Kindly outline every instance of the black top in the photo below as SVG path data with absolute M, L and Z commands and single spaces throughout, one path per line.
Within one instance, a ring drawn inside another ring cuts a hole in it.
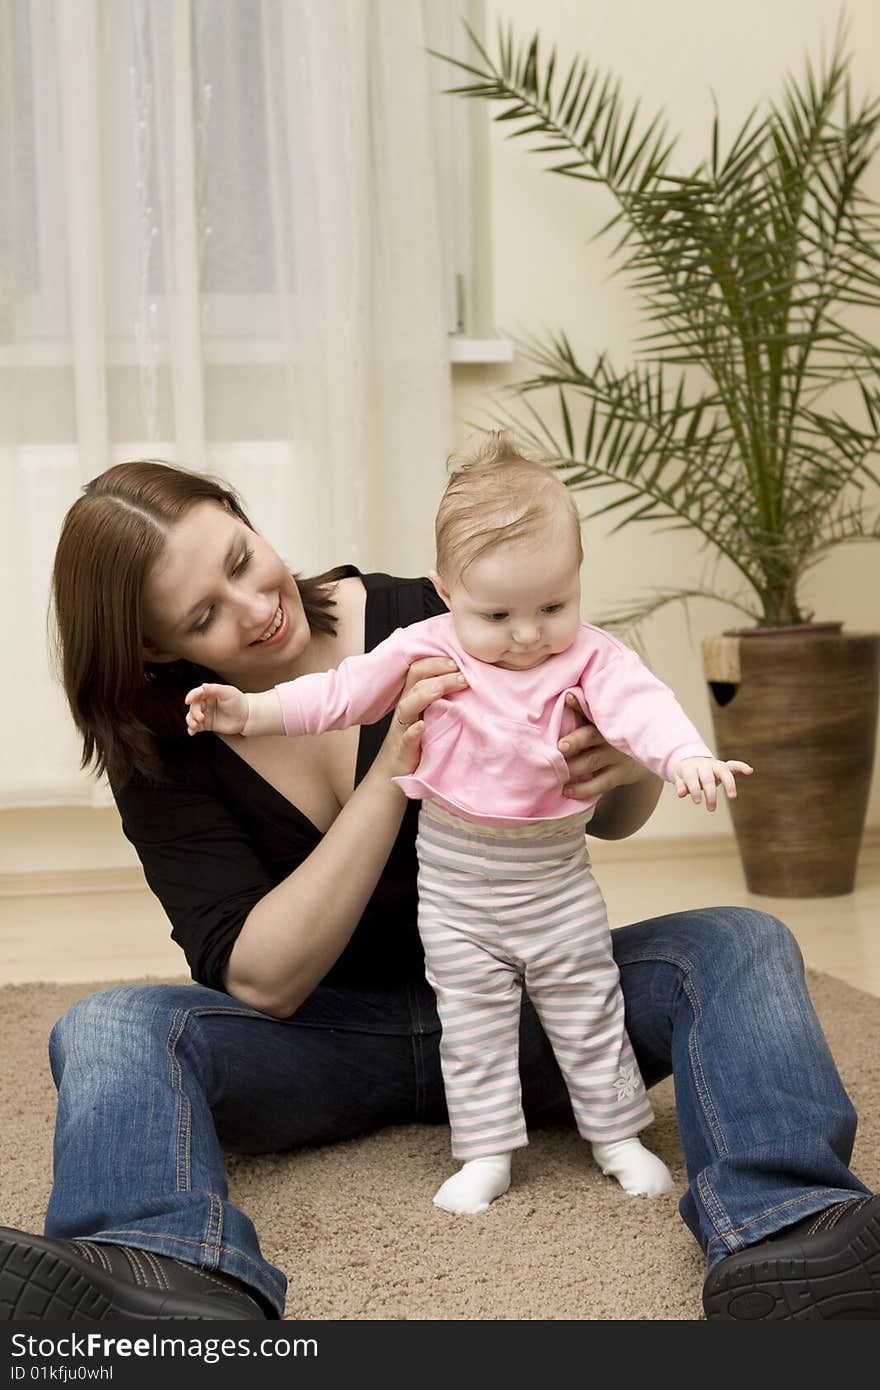
M 171 937 L 183 948 L 194 981 L 223 991 L 222 975 L 245 919 L 257 902 L 295 870 L 323 838 L 312 822 L 215 735 L 206 732 L 193 739 L 186 734 L 181 713 L 181 735 L 158 741 L 167 780 L 157 787 L 134 779 L 114 793 L 125 833 L 139 855 L 148 884 L 159 899 L 172 924 Z M 424 978 L 423 956 L 416 926 L 417 902 L 415 840 L 418 803 L 411 801 L 383 872 L 349 943 L 325 978 L 328 983 L 367 987 Z M 360 575 L 366 589 L 365 648 L 368 652 L 395 629 L 446 611 L 428 579 L 400 579 L 381 574 Z M 391 713 L 374 725 L 363 727 L 359 739 L 355 783 L 359 783 L 375 757 L 388 728 Z M 342 577 L 360 574 L 348 565 L 336 572 Z

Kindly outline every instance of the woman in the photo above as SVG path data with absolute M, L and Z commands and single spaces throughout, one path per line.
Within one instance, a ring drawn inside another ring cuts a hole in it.
M 425 708 L 455 685 L 457 671 L 436 660 L 415 663 L 392 716 L 378 725 L 310 739 L 186 738 L 183 694 L 209 675 L 251 691 L 331 666 L 440 607 L 428 581 L 361 575 L 351 566 L 299 583 L 253 528 L 232 490 L 201 476 L 153 462 L 120 464 L 93 481 L 67 514 L 55 559 L 54 599 L 65 688 L 88 762 L 109 774 L 124 825 L 189 963 L 196 986 L 127 986 L 80 1001 L 55 1025 L 49 1051 L 59 1095 L 54 1182 L 44 1237 L 4 1231 L 0 1262 L 16 1282 L 4 1305 L 8 1317 L 272 1318 L 283 1313 L 285 1280 L 261 1255 L 253 1225 L 227 1199 L 222 1152 L 254 1153 L 345 1139 L 391 1123 L 446 1123 L 434 996 L 425 979 L 416 928 L 414 806 L 390 780 L 415 768 Z M 772 918 L 740 908 L 672 914 L 613 934 L 630 1038 L 647 1085 L 673 1072 L 679 1124 L 690 1180 L 680 1212 L 708 1256 L 704 1301 L 709 1317 L 880 1316 L 880 1282 L 857 1253 L 880 1240 L 880 1204 L 847 1168 L 856 1122 L 805 990 L 799 952 L 788 931 Z M 609 839 L 633 833 L 652 813 L 661 784 L 583 726 L 563 745 L 576 795 L 606 794 L 589 828 Z M 565 1088 L 528 1000 L 522 1008 L 520 1051 L 525 1114 L 533 1127 L 571 1118 Z M 798 1281 L 788 1278 L 790 1256 L 805 1261 Z

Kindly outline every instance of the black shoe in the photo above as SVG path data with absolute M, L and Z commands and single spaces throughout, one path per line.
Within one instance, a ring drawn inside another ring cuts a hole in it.
M 221 1272 L 203 1270 L 174 1258 L 124 1246 L 80 1240 L 57 1240 L 0 1227 L 0 1320 L 158 1319 L 171 1320 L 262 1320 L 276 1316 L 257 1301 L 238 1280 Z
M 703 1305 L 708 1319 L 753 1320 L 808 1319 L 831 1320 L 841 1319 L 880 1320 L 880 1195 L 835 1204 L 777 1233 L 771 1238 L 725 1257 L 714 1266 L 703 1285 Z

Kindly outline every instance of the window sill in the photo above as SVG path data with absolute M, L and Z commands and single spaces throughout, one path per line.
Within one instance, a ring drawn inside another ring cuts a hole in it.
M 449 344 L 449 360 L 452 365 L 505 363 L 514 361 L 514 345 L 511 339 L 498 335 L 486 338 L 475 338 L 464 335 L 450 335 L 448 340 Z
M 202 346 L 204 362 L 209 365 L 278 365 L 281 360 L 281 349 L 275 340 L 236 338 L 205 339 Z M 72 350 L 68 339 L 54 339 L 0 345 L 0 369 L 71 367 L 73 362 Z M 511 339 L 497 335 L 480 339 L 463 335 L 448 335 L 448 360 L 452 366 L 509 363 L 514 360 L 514 344 Z M 109 367 L 141 367 L 141 353 L 137 345 L 130 341 L 110 339 L 105 346 L 105 364 Z M 157 347 L 151 366 L 166 366 L 169 360 L 167 344 L 163 342 Z

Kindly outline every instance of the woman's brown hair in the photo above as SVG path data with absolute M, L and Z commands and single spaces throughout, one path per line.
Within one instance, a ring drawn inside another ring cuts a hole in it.
M 184 661 L 152 664 L 144 660 L 143 599 L 146 578 L 164 548 L 167 531 L 198 502 L 216 501 L 254 531 L 236 491 L 220 480 L 152 459 L 118 463 L 88 483 L 65 517 L 55 556 L 52 579 L 53 641 L 59 671 L 72 716 L 83 741 L 82 766 L 107 775 L 114 786 L 121 786 L 135 773 L 154 783 L 163 777 L 157 739 L 182 733 L 182 699 L 187 690 L 213 674 Z M 310 630 L 334 634 L 336 622 L 330 588 L 343 571 L 334 570 L 312 579 L 296 579 Z

